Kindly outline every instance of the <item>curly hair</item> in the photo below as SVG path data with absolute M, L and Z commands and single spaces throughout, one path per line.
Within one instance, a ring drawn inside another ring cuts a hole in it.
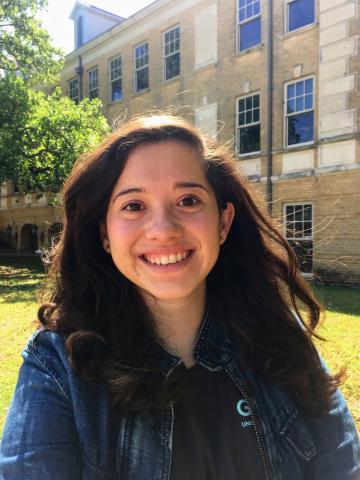
M 43 326 L 64 335 L 71 365 L 85 380 L 105 382 L 115 408 L 131 410 L 167 404 L 176 392 L 176 385 L 166 385 L 164 374 L 154 362 L 152 356 L 153 348 L 159 341 L 152 317 L 136 288 L 117 268 L 102 246 L 100 235 L 100 224 L 104 220 L 113 189 L 123 170 L 130 152 L 141 145 L 167 141 L 183 142 L 196 150 L 208 181 L 214 191 L 219 209 L 224 209 L 229 201 L 235 206 L 235 217 L 226 242 L 222 245 L 218 259 L 206 282 L 214 305 L 221 305 L 221 313 L 252 369 L 264 378 L 287 391 L 296 403 L 306 414 L 317 415 L 324 413 L 329 409 L 330 397 L 340 383 L 341 374 L 332 376 L 324 370 L 312 340 L 323 309 L 298 269 L 295 255 L 249 182 L 240 172 L 229 148 L 217 144 L 180 117 L 159 114 L 137 117 L 123 124 L 94 151 L 78 160 L 63 188 L 64 227 L 60 240 L 49 255 L 49 276 L 52 287 L 51 299 L 40 307 L 38 317 Z

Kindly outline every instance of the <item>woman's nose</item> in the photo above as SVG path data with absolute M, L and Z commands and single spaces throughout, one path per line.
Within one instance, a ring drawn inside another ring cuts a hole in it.
M 177 220 L 172 212 L 167 209 L 163 208 L 159 210 L 152 213 L 148 226 L 146 230 L 146 239 L 152 239 L 167 240 L 178 237 L 181 233 L 181 226 Z

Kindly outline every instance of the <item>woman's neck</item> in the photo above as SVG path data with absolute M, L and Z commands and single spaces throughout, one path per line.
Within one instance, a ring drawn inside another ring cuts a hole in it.
M 187 368 L 192 367 L 196 362 L 194 356 L 194 349 L 200 327 L 205 313 L 206 297 L 206 286 L 205 283 L 194 292 L 186 298 L 171 300 L 166 300 L 156 299 L 143 292 L 141 292 L 144 299 L 151 313 L 156 325 L 158 335 L 162 340 L 165 348 L 168 352 L 181 358 Z

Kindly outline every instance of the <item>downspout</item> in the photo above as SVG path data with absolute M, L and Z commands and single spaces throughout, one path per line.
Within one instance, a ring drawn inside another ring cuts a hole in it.
M 79 81 L 79 100 L 80 102 L 83 98 L 83 74 L 82 59 L 80 54 L 78 57 L 78 65 L 75 69 L 75 73 L 77 74 Z
M 267 82 L 268 86 L 267 97 L 267 167 L 266 172 L 267 184 L 266 192 L 267 196 L 268 208 L 269 213 L 272 213 L 272 202 L 273 198 L 272 183 L 272 143 L 273 105 L 273 13 L 272 0 L 268 0 L 268 43 Z

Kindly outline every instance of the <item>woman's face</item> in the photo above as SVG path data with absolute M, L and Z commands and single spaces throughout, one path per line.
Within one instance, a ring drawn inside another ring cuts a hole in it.
M 177 141 L 166 141 L 137 147 L 128 157 L 126 165 L 113 190 L 106 215 L 106 224 L 101 227 L 104 248 L 110 253 L 115 264 L 121 273 L 138 287 L 143 295 L 149 294 L 159 300 L 170 300 L 185 299 L 189 296 L 204 291 L 205 280 L 217 260 L 220 246 L 225 240 L 233 219 L 234 209 L 232 204 L 228 204 L 226 210 L 219 212 L 214 194 L 204 174 L 197 151 L 187 144 Z

